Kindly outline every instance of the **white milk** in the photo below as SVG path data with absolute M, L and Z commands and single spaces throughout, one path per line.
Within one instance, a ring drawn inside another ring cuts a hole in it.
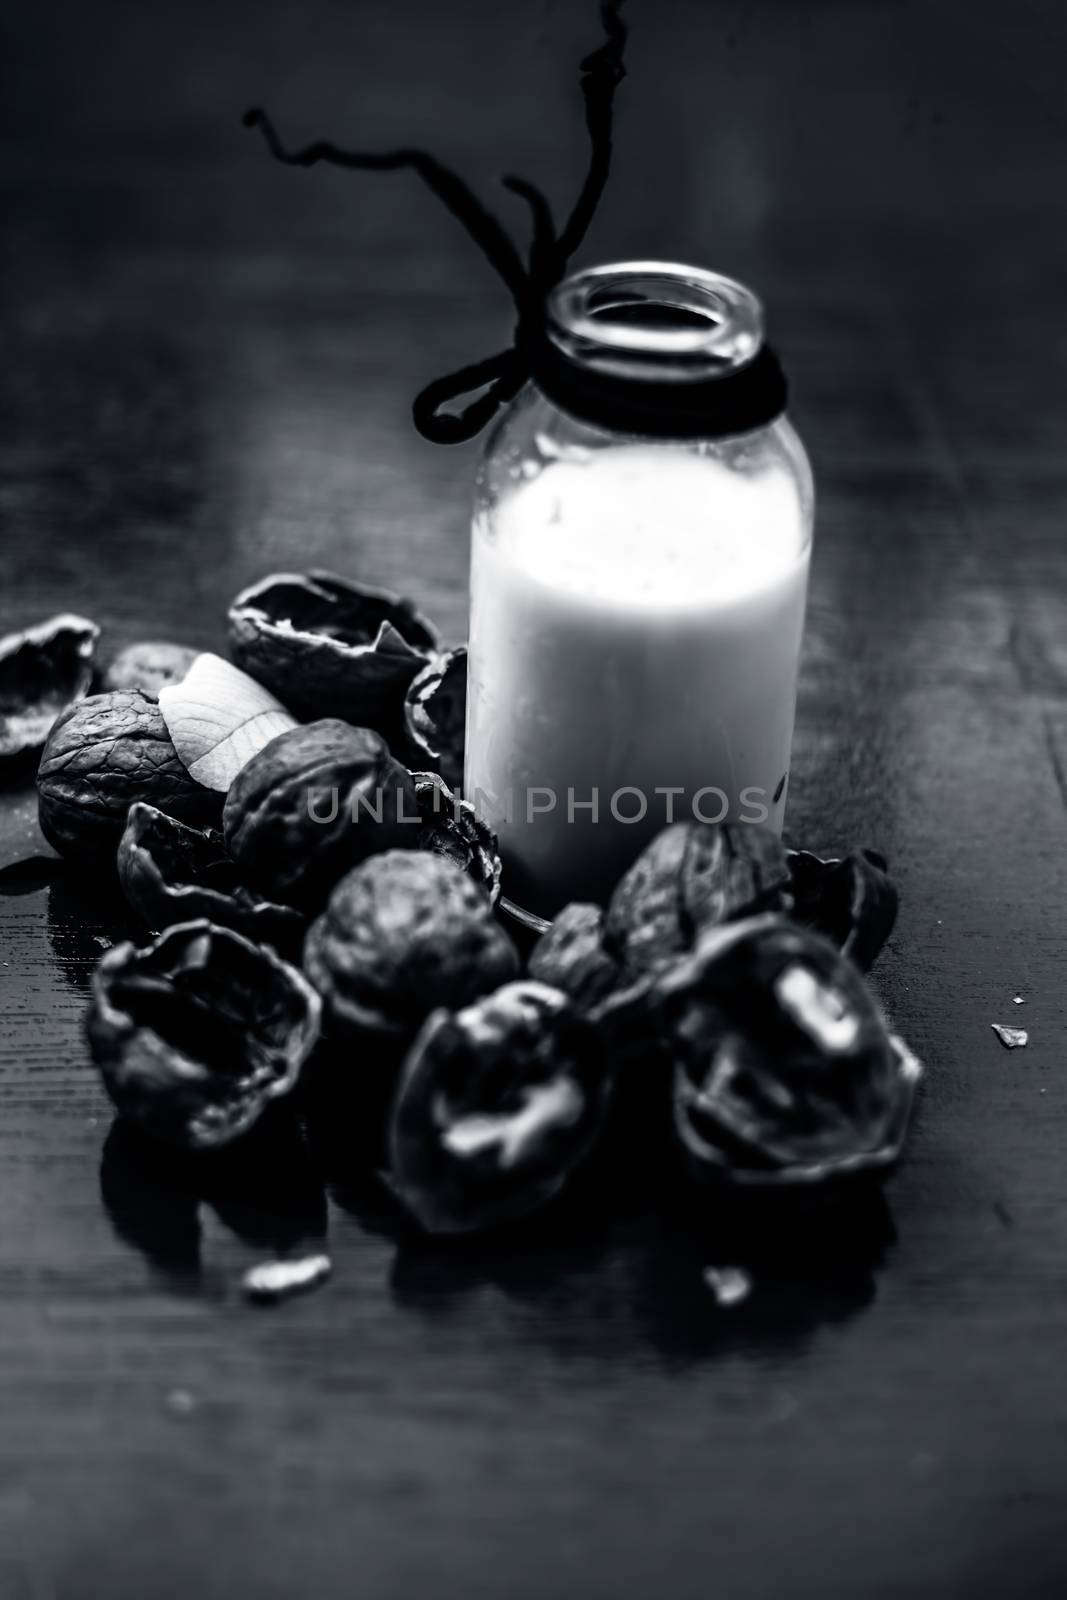
M 492 526 L 475 524 L 472 560 L 472 602 L 465 791 L 500 834 L 506 895 L 548 915 L 570 899 L 605 899 L 621 872 L 667 820 L 692 817 L 694 800 L 703 819 L 760 820 L 762 807 L 780 830 L 789 762 L 810 547 L 796 484 L 783 464 L 746 474 L 686 449 L 635 445 L 594 451 L 583 460 L 556 460 L 514 488 L 496 509 Z M 597 792 L 599 817 L 585 805 Z

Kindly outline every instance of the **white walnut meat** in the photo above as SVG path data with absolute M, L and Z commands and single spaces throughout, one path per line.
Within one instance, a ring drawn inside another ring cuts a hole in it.
M 603 1125 L 611 1091 L 598 1033 L 558 990 L 528 980 L 511 983 L 458 1012 L 439 1010 L 429 1017 L 408 1055 L 394 1105 L 390 1131 L 390 1177 L 396 1193 L 428 1233 L 453 1234 L 494 1227 L 530 1213 L 554 1197 L 591 1150 Z
M 517 975 L 519 963 L 516 949 L 495 919 L 487 896 L 454 862 L 426 851 L 391 851 L 371 857 L 344 877 L 330 896 L 326 909 L 309 929 L 304 950 L 304 971 L 323 998 L 328 1027 L 334 1036 L 401 1048 L 412 1038 L 429 1012 L 441 1006 L 460 1007 Z
M 462 788 L 464 768 L 467 676 L 467 648 L 460 647 L 434 658 L 414 679 L 408 689 L 404 706 L 405 728 L 411 766 L 436 771 L 450 788 L 458 792 Z
M 243 885 L 218 830 L 193 828 L 140 801 L 131 807 L 117 854 L 118 878 L 125 897 L 150 930 L 157 932 L 175 924 L 201 918 L 232 929 L 257 942 L 268 943 L 284 955 L 299 960 L 306 922 L 294 908 L 262 900 Z
M 100 630 L 89 619 L 71 614 L 60 614 L 21 632 L 0 638 L 0 761 L 41 748 L 60 713 L 87 695 L 92 679 L 94 649 Z
M 140 800 L 193 825 L 217 821 L 220 797 L 195 782 L 177 756 L 157 704 L 136 691 L 115 691 L 91 696 L 72 706 L 54 725 L 44 748 L 37 775 L 40 826 L 45 838 L 61 853 L 86 864 L 111 870 L 130 806 Z
M 192 647 L 165 641 L 137 641 L 114 655 L 102 676 L 100 686 L 102 690 L 138 690 L 150 699 L 157 699 L 160 689 L 179 682 L 184 678 L 200 652 Z
M 857 969 L 820 935 L 771 913 L 711 930 L 702 936 L 692 953 L 658 976 L 653 996 L 659 1027 L 674 1060 L 675 1128 L 696 1167 L 719 1176 L 753 1184 L 786 1180 L 808 1183 L 886 1165 L 900 1150 L 916 1075 L 889 1033 L 878 1006 Z
M 630 975 L 656 972 L 692 948 L 702 931 L 759 911 L 789 908 L 790 877 L 785 850 L 773 830 L 754 824 L 705 824 L 692 822 L 672 824 L 659 833 L 619 882 L 610 901 L 604 922 L 604 939 L 609 950 Z
M 238 594 L 229 610 L 229 649 L 236 664 L 271 690 L 299 717 L 338 717 L 354 724 L 390 732 L 401 725 L 405 693 L 436 647 L 436 631 L 407 598 L 318 570 L 303 573 L 273 573 Z
M 417 847 L 445 857 L 461 867 L 474 882 L 482 887 L 494 906 L 499 899 L 502 865 L 495 834 L 477 814 L 474 806 L 451 791 L 439 775 L 431 772 L 414 772 L 412 776 L 418 809 L 422 822 L 416 841 Z
M 226 1145 L 248 1133 L 272 1103 L 291 1093 L 318 1036 L 320 999 L 299 971 L 282 961 L 272 949 L 254 944 L 235 932 L 200 920 L 171 928 L 146 948 L 124 943 L 107 952 L 94 973 L 87 1027 L 90 1048 L 119 1114 L 159 1140 L 189 1151 L 206 1151 Z
M 336 719 L 324 719 L 284 732 L 259 751 L 238 774 L 226 798 L 223 816 L 224 839 L 244 881 L 268 899 L 315 912 L 345 873 L 368 856 L 384 850 L 417 847 L 421 825 L 411 773 L 392 757 L 384 740 L 371 729 L 354 727 Z

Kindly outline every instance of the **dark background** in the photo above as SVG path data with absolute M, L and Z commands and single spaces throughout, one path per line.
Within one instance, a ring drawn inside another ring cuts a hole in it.
M 360 1183 L 332 1171 L 329 1193 L 286 1163 L 211 1184 L 117 1136 L 79 1035 L 88 971 L 117 926 L 107 899 L 67 886 L 0 902 L 0 1593 L 4 1600 L 517 1596 L 517 1600 L 1061 1595 L 1067 1442 L 1067 1084 L 1064 1079 L 1067 701 L 1064 79 L 1067 21 L 1057 4 L 905 0 L 737 4 L 631 0 L 630 75 L 619 95 L 615 177 L 582 260 L 657 254 L 708 263 L 760 290 L 794 379 L 794 416 L 814 459 L 820 502 L 789 821 L 794 839 L 813 847 L 876 843 L 892 857 L 904 905 L 876 987 L 930 1071 L 907 1161 L 878 1209 L 747 1239 L 695 1199 L 648 1204 L 648 1173 L 636 1166 L 615 1200 L 499 1246 L 396 1245 Z M 20 3 L 0 20 L 0 625 L 15 628 L 70 607 L 99 619 L 108 650 L 147 633 L 219 647 L 228 597 L 266 569 L 316 562 L 408 590 L 456 638 L 464 634 L 468 493 L 477 446 L 437 449 L 414 436 L 407 406 L 422 382 L 500 345 L 510 323 L 504 291 L 414 177 L 283 171 L 237 123 L 247 102 L 266 102 L 294 142 L 323 133 L 367 147 L 421 142 L 456 164 L 521 227 L 525 213 L 495 185 L 507 169 L 536 177 L 564 210 L 585 161 L 575 62 L 598 38 L 592 3 L 74 4 Z M 327 1290 L 265 1314 L 240 1302 L 242 1268 L 325 1227 L 337 1274 Z M 0 863 L 38 848 L 31 789 L 15 775 L 0 798 Z M 720 1312 L 701 1285 L 703 1265 L 741 1262 L 754 1271 L 752 1299 Z M 990 1022 L 1027 1025 L 1029 1049 L 1005 1053 Z

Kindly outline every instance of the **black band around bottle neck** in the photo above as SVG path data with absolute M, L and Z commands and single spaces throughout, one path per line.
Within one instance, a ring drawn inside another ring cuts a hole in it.
M 581 421 L 611 431 L 667 438 L 719 438 L 751 432 L 776 420 L 786 409 L 789 386 L 775 351 L 764 343 L 751 361 L 710 378 L 668 380 L 607 374 L 565 354 L 541 326 L 527 345 L 530 376 L 542 393 L 558 408 Z

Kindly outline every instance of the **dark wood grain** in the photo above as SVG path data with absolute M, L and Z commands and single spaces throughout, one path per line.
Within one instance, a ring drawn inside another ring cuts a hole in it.
M 930 1072 L 909 1157 L 880 1204 L 833 1228 L 749 1237 L 689 1196 L 651 1203 L 643 1170 L 607 1201 L 502 1243 L 449 1249 L 396 1239 L 379 1197 L 336 1164 L 193 1173 L 116 1133 L 79 1034 L 89 969 L 123 921 L 109 898 L 70 882 L 0 902 L 0 1587 L 3 1600 L 243 1600 L 511 1596 L 518 1600 L 1062 1595 L 1065 1586 L 1067 1281 L 1067 463 L 1064 16 L 1043 3 L 633 4 L 631 72 L 621 96 L 615 177 L 586 256 L 690 256 L 752 281 L 767 298 L 819 479 L 817 540 L 789 824 L 808 846 L 875 843 L 892 857 L 904 908 L 875 982 Z M 218 647 L 227 598 L 268 568 L 315 562 L 406 589 L 457 639 L 465 632 L 467 505 L 476 447 L 433 449 L 413 435 L 407 406 L 419 385 L 506 339 L 508 307 L 485 267 L 412 178 L 283 172 L 237 124 L 247 102 L 267 102 L 297 140 L 325 132 L 361 145 L 430 144 L 496 196 L 499 172 L 528 171 L 564 206 L 584 158 L 573 62 L 596 39 L 589 5 L 429 4 L 429 0 L 141 6 L 117 0 L 85 8 L 16 3 L 2 22 L 0 626 L 75 607 L 100 620 L 108 650 L 147 634 Z M 336 1268 L 328 1289 L 264 1314 L 241 1302 L 239 1273 L 271 1246 L 327 1236 Z M 40 848 L 26 772 L 0 798 L 0 864 Z M 754 1296 L 732 1312 L 711 1305 L 700 1269 L 727 1259 L 753 1268 Z M 1027 1050 L 1005 1053 L 990 1022 L 1027 1025 Z

